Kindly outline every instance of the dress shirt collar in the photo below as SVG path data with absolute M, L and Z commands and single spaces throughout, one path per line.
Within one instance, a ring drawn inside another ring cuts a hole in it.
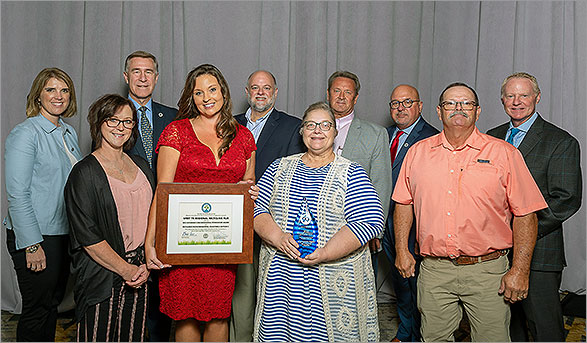
M 354 118 L 354 109 L 350 114 L 341 118 L 335 118 L 337 130 L 339 130 L 344 127 L 350 124 Z
M 137 101 L 136 101 L 129 95 L 128 97 L 133 103 L 137 112 L 137 115 L 139 118 L 140 121 L 140 115 L 139 108 L 144 105 L 140 105 Z M 146 114 L 149 115 L 152 113 L 152 97 L 144 106 L 147 108 Z
M 418 118 L 413 124 L 406 128 L 400 131 L 402 131 L 403 131 L 405 135 L 405 137 L 409 136 L 415 127 L 419 122 L 421 120 L 421 116 L 418 117 Z M 399 131 L 401 130 L 396 126 L 394 133 L 392 138 L 396 136 L 398 131 Z
M 245 113 L 245 117 L 247 120 L 247 122 L 252 124 L 259 123 L 265 120 L 270 116 L 273 111 L 275 107 L 272 107 L 270 111 L 269 111 L 263 116 L 257 119 L 257 121 L 252 121 L 251 118 L 252 111 L 250 107 L 249 108 Z
M 516 128 L 525 133 L 529 132 L 528 131 L 536 120 L 538 116 L 538 112 L 534 112 L 534 113 L 530 118 Z M 510 135 L 509 134 L 514 127 L 511 121 L 509 123 L 508 133 L 506 137 Z

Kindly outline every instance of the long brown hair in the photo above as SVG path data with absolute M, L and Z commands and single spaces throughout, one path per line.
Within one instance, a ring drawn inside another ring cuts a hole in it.
M 193 91 L 195 87 L 196 78 L 202 75 L 210 75 L 216 78 L 220 86 L 222 95 L 224 99 L 224 104 L 220 111 L 220 117 L 216 125 L 216 135 L 223 140 L 218 152 L 220 158 L 229 147 L 235 137 L 238 124 L 232 114 L 232 103 L 228 84 L 220 71 L 214 65 L 208 64 L 202 64 L 188 73 L 186 80 L 178 105 L 179 108 L 176 120 L 188 118 L 197 118 L 200 114 L 193 100 Z

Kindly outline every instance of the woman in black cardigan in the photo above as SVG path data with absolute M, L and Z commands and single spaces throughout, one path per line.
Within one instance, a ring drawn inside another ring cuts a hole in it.
M 77 341 L 144 341 L 147 300 L 145 296 L 149 272 L 145 266 L 144 243 L 149 209 L 156 184 L 147 162 L 140 157 L 127 155 L 124 151 L 133 145 L 138 135 L 136 111 L 131 101 L 118 95 L 109 94 L 102 97 L 90 106 L 88 120 L 95 150 L 74 166 L 65 188 L 65 198 L 70 226 L 72 269 L 76 281 L 74 292 L 76 305 Z

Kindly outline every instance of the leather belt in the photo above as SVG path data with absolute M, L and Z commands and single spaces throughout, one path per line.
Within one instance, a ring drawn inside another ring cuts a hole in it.
M 472 265 L 478 263 L 494 260 L 500 257 L 508 254 L 509 248 L 504 250 L 498 250 L 488 254 L 480 256 L 468 256 L 462 255 L 456 258 L 440 257 L 442 259 L 448 259 L 456 265 Z

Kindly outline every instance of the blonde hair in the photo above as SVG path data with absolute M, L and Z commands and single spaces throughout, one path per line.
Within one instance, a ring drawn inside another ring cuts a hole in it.
M 507 83 L 508 82 L 512 79 L 517 78 L 522 78 L 527 79 L 531 82 L 533 90 L 535 94 L 536 95 L 540 94 L 540 89 L 536 78 L 532 75 L 525 72 L 517 72 L 513 74 L 512 74 L 505 78 L 501 86 L 501 96 L 503 97 L 505 94 L 505 87 Z

